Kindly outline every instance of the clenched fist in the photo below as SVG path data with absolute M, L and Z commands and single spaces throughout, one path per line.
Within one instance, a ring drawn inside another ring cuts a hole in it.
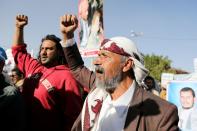
M 72 15 L 63 15 L 65 16 L 61 16 L 60 19 L 60 29 L 62 33 L 64 36 L 64 37 L 71 38 L 74 36 L 74 32 L 78 26 L 78 20 L 76 16 Z
M 16 27 L 21 28 L 22 28 L 26 25 L 28 24 L 28 17 L 24 15 L 20 15 L 22 14 L 16 16 Z

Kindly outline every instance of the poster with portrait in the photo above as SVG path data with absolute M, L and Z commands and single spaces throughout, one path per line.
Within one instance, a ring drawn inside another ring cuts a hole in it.
M 171 102 L 176 105 L 177 105 L 177 107 L 181 106 L 180 99 L 180 90 L 185 87 L 189 87 L 193 89 L 196 95 L 197 95 L 197 81 L 170 81 L 167 88 L 167 100 Z M 197 102 L 197 100 L 195 105 L 196 107 L 197 105 L 196 106 Z
M 167 89 L 167 100 L 172 103 L 176 105 L 178 109 L 179 120 L 178 125 L 181 131 L 197 131 L 197 101 L 196 97 L 197 93 L 197 81 L 171 81 L 168 86 Z
M 80 52 L 83 58 L 84 57 L 92 57 L 96 55 L 98 51 L 101 42 L 104 38 L 103 27 L 103 0 L 79 0 L 78 10 L 79 22 L 79 42 Z

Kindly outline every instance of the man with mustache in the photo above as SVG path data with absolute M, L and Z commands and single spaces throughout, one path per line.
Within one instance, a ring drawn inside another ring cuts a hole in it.
M 190 87 L 183 87 L 180 91 L 180 97 L 181 107 L 178 108 L 179 119 L 179 123 L 178 124 L 181 130 L 196 131 L 197 129 L 197 108 L 195 106 L 195 99 L 196 101 L 195 91 Z
M 82 99 L 81 94 L 79 89 L 79 85 L 72 75 L 69 68 L 68 68 L 60 42 L 60 38 L 59 38 L 54 35 L 48 35 L 42 39 L 40 47 L 39 55 L 38 60 L 32 58 L 28 52 L 27 54 L 26 46 L 28 46 L 24 43 L 23 32 L 25 26 L 28 22 L 28 17 L 24 15 L 16 15 L 16 21 L 14 39 L 12 47 L 12 52 L 16 63 L 18 67 L 23 73 L 25 76 L 22 92 L 26 102 L 28 114 L 28 131 L 69 131 L 80 112 L 82 107 Z
M 97 57 L 94 62 L 95 67 L 95 72 L 91 71 L 86 68 L 73 38 L 75 29 L 76 29 L 78 22 L 77 18 L 73 15 L 63 15 L 60 20 L 60 27 L 63 38 L 62 45 L 64 48 L 64 53 L 70 68 L 76 79 L 85 87 L 92 88 L 84 103 L 82 111 L 72 128 L 73 131 L 123 131 L 121 130 L 130 131 L 178 131 L 178 112 L 176 106 L 144 90 L 142 82 L 149 71 L 143 66 L 143 57 L 137 48 L 134 42 L 124 37 L 114 37 L 110 39 L 105 39 L 101 44 Z

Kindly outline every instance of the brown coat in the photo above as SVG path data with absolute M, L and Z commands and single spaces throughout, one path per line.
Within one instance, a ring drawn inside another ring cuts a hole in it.
M 125 131 L 178 131 L 178 111 L 176 106 L 146 91 L 140 87 L 138 86 L 135 90 L 134 95 L 129 107 L 128 111 L 124 128 Z M 74 45 L 74 46 L 66 48 L 64 48 L 64 52 L 69 65 L 76 79 L 86 87 L 92 88 L 91 87 L 97 88 L 94 86 L 95 80 L 95 74 L 91 71 L 89 71 L 84 65 L 83 67 L 83 62 L 76 45 Z M 81 131 L 81 113 L 75 122 L 72 128 L 72 131 Z

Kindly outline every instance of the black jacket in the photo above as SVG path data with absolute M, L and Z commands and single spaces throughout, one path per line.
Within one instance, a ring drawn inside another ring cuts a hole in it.
M 8 131 L 24 131 L 25 129 L 25 110 L 23 100 L 19 90 L 5 81 L 5 76 L 4 78 L 3 74 L 0 74 L 0 130 L 3 131 L 3 130 Z

